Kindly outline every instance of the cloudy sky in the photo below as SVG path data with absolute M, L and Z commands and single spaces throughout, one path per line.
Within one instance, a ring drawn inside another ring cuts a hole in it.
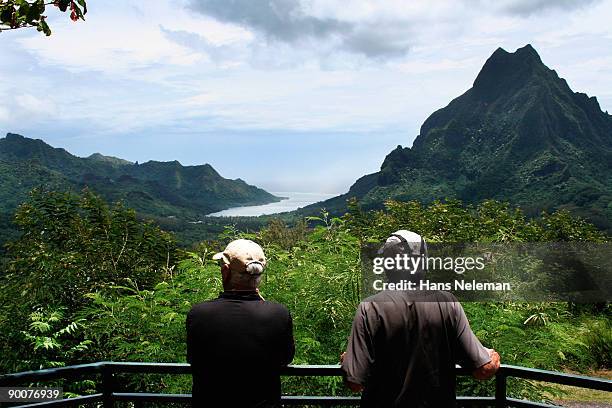
M 612 1 L 562 0 L 213 0 L 135 1 L 90 0 L 87 21 L 75 23 L 51 9 L 47 14 L 54 34 L 48 38 L 31 29 L 0 32 L 0 133 L 13 132 L 40 139 L 83 157 L 96 152 L 142 162 L 149 160 L 178 160 L 185 164 L 211 163 L 224 177 L 240 178 L 273 191 L 344 192 L 357 177 L 377 170 L 386 154 L 398 144 L 410 146 L 427 116 L 469 88 L 486 58 L 499 46 L 511 51 L 531 42 L 547 65 L 566 78 L 573 89 L 597 96 L 603 109 L 612 111 Z

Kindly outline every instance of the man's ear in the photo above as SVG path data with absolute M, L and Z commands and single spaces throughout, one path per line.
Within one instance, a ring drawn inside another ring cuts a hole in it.
M 222 282 L 225 283 L 230 280 L 231 272 L 230 268 L 228 264 L 222 264 L 221 268 Z

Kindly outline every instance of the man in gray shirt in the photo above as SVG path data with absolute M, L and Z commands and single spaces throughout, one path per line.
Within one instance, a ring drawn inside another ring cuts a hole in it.
M 341 359 L 347 385 L 354 391 L 362 391 L 362 407 L 431 407 L 442 408 L 455 406 L 455 363 L 472 370 L 474 377 L 480 379 L 490 379 L 499 368 L 500 358 L 495 351 L 483 347 L 470 328 L 469 323 L 461 305 L 451 293 L 440 291 L 431 291 L 414 296 L 402 291 L 385 291 L 368 298 L 359 305 L 354 321 L 346 352 Z M 419 235 L 402 229 L 394 234 L 385 242 L 384 251 L 397 245 L 414 256 L 426 255 L 426 244 Z

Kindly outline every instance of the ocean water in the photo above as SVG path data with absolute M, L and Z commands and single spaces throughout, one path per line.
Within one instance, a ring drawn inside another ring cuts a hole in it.
M 288 198 L 278 202 L 262 205 L 237 207 L 231 208 L 218 212 L 207 215 L 217 217 L 230 216 L 254 216 L 275 214 L 292 211 L 310 204 L 328 199 L 338 195 L 339 194 L 312 193 L 294 192 L 272 192 L 274 195 Z

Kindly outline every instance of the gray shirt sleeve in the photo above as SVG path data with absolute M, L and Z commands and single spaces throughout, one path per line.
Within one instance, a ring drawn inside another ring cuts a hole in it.
M 351 334 L 348 341 L 347 350 L 342 366 L 347 381 L 365 386 L 376 357 L 373 341 L 376 328 L 376 323 L 377 319 L 374 315 L 370 302 L 364 302 L 359 305 L 353 322 Z
M 490 362 L 491 358 L 488 351 L 474 334 L 470 327 L 469 322 L 461 305 L 459 302 L 454 302 L 453 305 L 455 311 L 456 321 L 456 339 L 457 361 L 463 368 L 474 369 Z

